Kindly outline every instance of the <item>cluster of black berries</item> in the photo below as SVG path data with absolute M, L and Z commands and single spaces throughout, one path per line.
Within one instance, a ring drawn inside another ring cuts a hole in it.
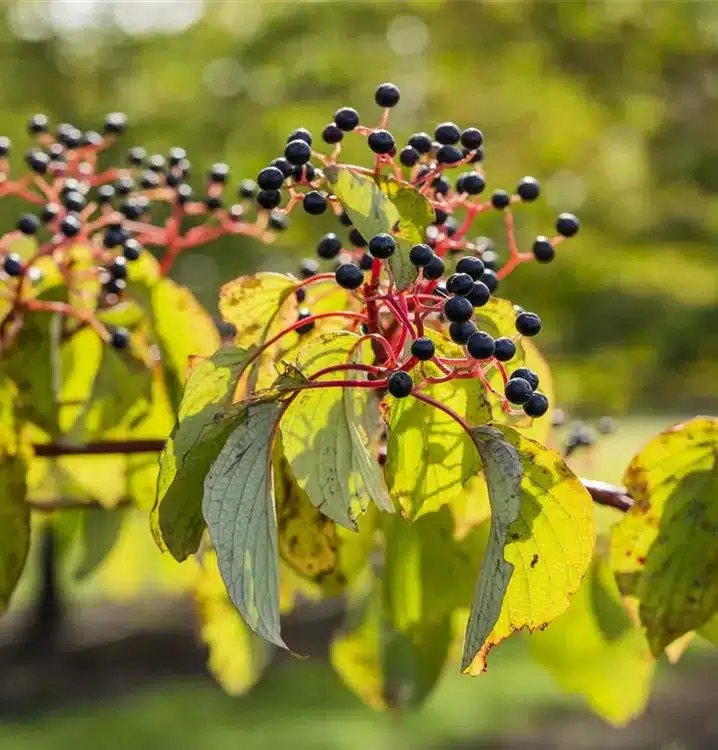
M 568 457 L 581 450 L 595 445 L 599 435 L 609 435 L 615 431 L 616 425 L 613 417 L 605 416 L 599 419 L 594 428 L 582 420 L 574 420 L 568 426 L 563 438 L 563 454 Z M 566 415 L 562 409 L 556 409 L 552 415 L 552 426 L 557 429 L 565 426 L 566 422 Z

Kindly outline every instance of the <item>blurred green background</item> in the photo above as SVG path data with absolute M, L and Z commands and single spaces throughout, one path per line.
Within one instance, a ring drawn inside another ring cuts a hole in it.
M 338 2 L 237 0 L 22 0 L 0 5 L 1 134 L 10 136 L 22 154 L 27 116 L 37 112 L 84 127 L 99 127 L 106 111 L 126 110 L 132 125 L 114 155 L 137 143 L 162 153 L 175 144 L 188 148 L 198 186 L 212 161 L 228 161 L 237 180 L 254 174 L 282 150 L 287 132 L 300 125 L 319 131 L 340 104 L 357 106 L 365 123 L 375 118 L 374 87 L 387 79 L 400 85 L 403 98 L 391 121 L 398 139 L 447 119 L 484 130 L 488 187 L 511 189 L 525 173 L 541 179 L 544 199 L 515 212 L 523 248 L 539 233 L 550 233 L 558 211 L 575 211 L 583 221 L 579 237 L 562 245 L 552 266 L 526 265 L 504 285 L 503 295 L 540 313 L 546 324 L 540 343 L 556 371 L 559 401 L 580 415 L 630 415 L 585 472 L 615 481 L 638 444 L 677 415 L 716 411 L 718 387 L 718 3 L 683 0 L 425 0 Z M 487 731 L 520 731 L 541 711 L 567 705 L 544 673 L 526 660 L 521 640 L 497 655 L 490 674 L 478 680 L 451 679 L 404 731 L 366 711 L 321 664 L 293 664 L 240 702 L 224 697 L 209 681 L 153 686 L 150 690 L 89 712 L 80 707 L 57 717 L 0 719 L 0 748 L 11 750 L 86 750 L 101 736 L 106 749 L 153 745 L 157 750 L 228 747 L 364 748 L 446 746 Z M 316 238 L 334 224 L 299 217 L 273 247 L 231 238 L 180 258 L 173 274 L 214 311 L 219 284 L 260 267 L 292 270 L 299 258 L 313 255 Z M 653 747 L 650 731 L 632 741 L 600 736 L 596 722 L 583 725 L 564 747 L 649 747 Z M 505 253 L 498 218 L 489 215 L 475 226 Z M 686 706 L 700 703 L 696 692 L 682 702 L 654 708 L 653 714 L 689 716 Z M 15 226 L 19 203 L 0 203 L 0 229 Z M 674 747 L 704 747 L 691 741 Z
M 485 135 L 488 186 L 512 188 L 526 172 L 542 180 L 544 199 L 517 211 L 520 239 L 527 250 L 537 233 L 549 233 L 559 210 L 574 210 L 584 222 L 580 236 L 563 246 L 553 266 L 525 266 L 504 285 L 503 294 L 540 313 L 547 323 L 540 342 L 556 368 L 561 402 L 585 414 L 654 411 L 715 411 L 718 376 L 718 326 L 716 322 L 718 250 L 718 4 L 712 2 L 616 0 L 573 1 L 525 0 L 363 2 L 269 2 L 246 0 L 25 0 L 4 5 L 0 54 L 3 75 L 2 131 L 20 145 L 27 116 L 36 111 L 86 127 L 99 126 L 105 111 L 126 110 L 132 128 L 118 149 L 138 143 L 164 153 L 172 144 L 188 147 L 198 182 L 213 160 L 227 160 L 238 178 L 252 175 L 281 151 L 287 132 L 299 125 L 319 130 L 340 104 L 355 105 L 366 123 L 374 118 L 373 92 L 377 83 L 389 79 L 401 86 L 402 100 L 391 125 L 399 139 L 446 119 L 483 128 Z M 314 242 L 330 221 L 299 219 L 272 249 L 231 238 L 181 259 L 174 274 L 213 308 L 219 283 L 262 266 L 293 269 L 297 257 L 313 254 Z M 498 217 L 489 216 L 476 226 L 504 251 Z M 12 226 L 18 207 L 0 207 L 2 226 Z

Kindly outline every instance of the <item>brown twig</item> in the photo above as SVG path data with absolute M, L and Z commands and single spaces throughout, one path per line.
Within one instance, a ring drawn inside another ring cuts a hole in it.
M 145 453 L 160 453 L 166 441 L 159 439 L 142 439 L 123 441 L 107 441 L 91 443 L 79 446 L 73 446 L 51 443 L 36 444 L 34 448 L 36 456 L 49 458 L 53 457 L 87 455 L 127 455 Z M 595 503 L 626 512 L 632 508 L 633 500 L 625 488 L 596 480 L 582 478 L 581 480 Z M 96 503 L 89 503 L 69 501 L 59 501 L 51 503 L 29 503 L 34 510 L 53 510 L 58 508 L 79 507 L 103 507 Z

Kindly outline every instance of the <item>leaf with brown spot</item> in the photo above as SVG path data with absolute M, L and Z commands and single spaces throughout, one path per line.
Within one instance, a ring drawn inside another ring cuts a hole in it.
M 682 635 L 703 625 L 718 611 L 718 544 L 718 418 L 699 417 L 670 428 L 652 440 L 634 457 L 625 474 L 624 483 L 637 503 L 612 530 L 611 563 L 614 572 L 624 581 L 631 581 L 633 594 L 640 600 L 639 614 L 646 631 L 652 652 L 657 655 Z

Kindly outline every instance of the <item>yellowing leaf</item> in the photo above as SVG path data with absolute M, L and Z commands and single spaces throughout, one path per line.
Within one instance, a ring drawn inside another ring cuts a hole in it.
M 488 652 L 516 631 L 525 628 L 533 631 L 542 628 L 566 610 L 591 561 L 595 537 L 594 512 L 590 495 L 557 453 L 505 426 L 496 426 L 475 431 L 487 478 L 492 508 L 492 527 L 489 545 L 479 578 L 465 643 L 462 671 L 475 674 L 485 670 Z M 515 492 L 516 472 L 515 454 L 520 458 L 520 502 L 517 507 Z
M 370 501 L 387 510 L 392 510 L 378 464 L 367 451 L 368 436 L 363 432 L 359 416 L 377 407 L 370 389 L 311 388 L 299 393 L 287 410 L 280 425 L 285 455 L 298 485 L 307 495 L 312 504 L 333 520 L 349 529 L 356 529 L 356 518 L 365 511 Z M 310 341 L 299 353 L 296 365 L 304 375 L 309 376 L 331 366 L 351 362 L 351 353 L 359 339 L 358 335 L 346 332 L 326 333 Z M 341 371 L 322 376 L 323 380 L 344 380 L 362 378 L 359 372 Z
M 582 695 L 593 710 L 605 720 L 622 727 L 644 710 L 649 697 L 655 663 L 643 634 L 623 605 L 614 577 L 607 563 L 601 558 L 597 558 L 570 604 L 569 608 L 544 630 L 533 634 L 530 641 L 532 649 L 539 662 L 543 664 L 563 690 Z
M 231 695 L 245 694 L 259 679 L 270 655 L 268 644 L 253 634 L 244 622 L 229 598 L 217 566 L 216 554 L 212 549 L 202 555 L 202 562 L 194 588 L 194 596 L 197 603 L 201 637 L 209 650 L 208 666 L 211 672 L 225 691 Z
M 278 529 L 278 548 L 281 559 L 298 574 L 319 586 L 326 595 L 336 595 L 341 594 L 350 582 L 365 572 L 373 545 L 375 520 L 370 513 L 361 519 L 358 532 L 349 531 L 338 525 L 310 503 L 306 494 L 295 481 L 279 446 L 275 446 L 274 458 L 275 503 Z
M 325 174 L 335 194 L 354 224 L 367 241 L 380 232 L 393 234 L 397 241 L 397 250 L 388 262 L 398 289 L 406 287 L 417 278 L 417 269 L 409 262 L 409 251 L 414 244 L 425 241 L 427 227 L 435 220 L 435 213 L 426 198 L 410 185 L 399 182 L 394 177 L 381 177 L 376 180 L 371 177 L 356 173 L 346 166 L 338 167 L 334 166 L 325 168 Z
M 653 653 L 657 655 L 680 636 L 705 624 L 718 610 L 718 582 L 714 573 L 718 566 L 718 548 L 714 540 L 718 525 L 718 418 L 699 417 L 666 430 L 651 441 L 634 457 L 625 474 L 624 483 L 635 500 L 634 506 L 613 529 L 611 547 L 611 566 L 618 576 L 633 578 L 633 591 L 640 601 L 639 613 Z
M 487 305 L 476 310 L 475 321 L 479 329 L 487 332 L 496 337 L 503 336 L 511 338 L 516 336 L 515 320 L 516 314 L 513 304 L 509 300 L 492 297 Z M 535 371 L 539 377 L 539 389 L 549 398 L 549 403 L 553 403 L 554 397 L 551 373 L 547 363 L 532 340 L 525 337 L 516 340 L 516 354 L 512 360 L 504 365 L 508 374 L 520 367 L 527 367 Z M 545 443 L 551 428 L 549 415 L 533 419 L 523 416 L 513 416 L 503 411 L 498 398 L 491 396 L 492 423 L 505 424 L 519 430 L 522 434 Z M 498 368 L 494 367 L 487 374 L 489 382 L 498 393 L 503 393 L 504 383 Z
M 391 497 L 401 508 L 404 515 L 411 520 L 423 513 L 433 511 L 445 504 L 450 504 L 461 493 L 463 485 L 478 473 L 481 465 L 475 444 L 463 428 L 450 416 L 432 406 L 414 398 L 395 399 L 389 396 L 385 400 L 388 430 L 387 455 L 385 473 Z M 452 409 L 472 425 L 483 425 L 491 419 L 491 412 L 483 385 L 478 379 L 465 379 L 422 387 L 422 392 Z M 446 343 L 438 338 L 434 341 L 443 353 Z
M 195 356 L 208 356 L 220 347 L 220 337 L 211 317 L 195 298 L 190 291 L 167 278 L 163 278 L 153 285 L 150 296 L 153 332 L 159 345 L 161 356 L 167 377 L 167 383 L 170 396 L 175 408 L 179 405 L 183 387 L 189 371 L 190 357 Z
M 29 509 L 25 502 L 27 487 L 26 480 L 29 455 L 28 447 L 21 443 L 18 437 L 15 419 L 15 393 L 11 383 L 5 382 L 0 387 L 0 613 L 6 609 L 25 565 L 30 545 L 30 516 Z
M 210 467 L 235 426 L 246 417 L 246 410 L 241 407 L 221 412 L 231 401 L 238 379 L 252 356 L 252 352 L 241 349 L 221 349 L 208 359 L 199 361 L 191 371 L 179 410 L 177 423 L 160 457 L 160 470 L 156 501 L 151 514 L 151 525 L 156 542 L 161 549 L 168 549 L 175 558 L 182 560 L 197 550 L 205 525 L 201 508 L 204 481 Z

